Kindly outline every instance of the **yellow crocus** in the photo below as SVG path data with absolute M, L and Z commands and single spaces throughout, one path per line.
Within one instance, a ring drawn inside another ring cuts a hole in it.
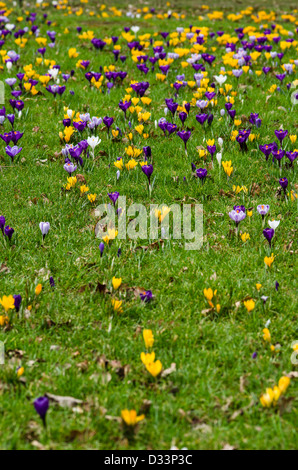
M 142 352 L 141 355 L 141 360 L 145 366 L 148 364 L 154 363 L 155 359 L 155 354 L 154 352 L 150 353 L 146 353 Z
M 160 360 L 157 360 L 157 361 L 146 365 L 146 368 L 149 373 L 154 377 L 156 377 L 161 373 L 162 369 L 162 364 Z
M 143 332 L 143 337 L 145 344 L 146 348 L 148 349 L 152 347 L 153 347 L 154 341 L 154 337 L 151 329 L 144 329 Z
M 42 284 L 38 284 L 35 289 L 35 295 L 37 296 L 41 293 L 42 289 Z
M 121 286 L 122 282 L 122 278 L 118 278 L 114 277 L 112 279 L 112 284 L 114 289 L 116 290 Z
M 249 313 L 254 310 L 255 306 L 255 303 L 253 299 L 248 299 L 250 300 L 244 301 L 244 305 Z
M 121 411 L 121 416 L 124 422 L 127 426 L 135 426 L 141 421 L 145 419 L 145 415 L 143 414 L 139 416 L 137 416 L 137 412 L 135 410 L 131 410 L 125 409 Z
M 6 313 L 10 310 L 15 308 L 14 302 L 14 298 L 12 295 L 6 296 L 4 295 L 0 301 L 0 303 L 3 307 Z

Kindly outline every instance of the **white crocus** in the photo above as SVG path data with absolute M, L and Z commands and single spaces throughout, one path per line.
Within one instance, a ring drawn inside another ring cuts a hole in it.
M 100 145 L 101 139 L 100 140 L 98 136 L 97 137 L 93 136 L 92 137 L 88 137 L 87 140 L 88 145 L 91 147 L 92 151 L 92 156 L 94 160 L 94 152 L 95 148 L 99 143 Z
M 54 81 L 56 81 L 59 71 L 59 69 L 55 68 L 51 68 L 53 69 L 49 69 L 48 72 L 51 76 L 53 80 L 54 78 Z
M 271 228 L 275 230 L 277 230 L 275 229 L 279 226 L 280 222 L 281 221 L 274 220 L 270 221 L 272 220 L 268 220 L 268 223 L 270 227 Z
M 218 76 L 214 76 L 215 79 L 218 84 L 220 85 L 224 84 L 227 79 L 227 76 L 225 75 L 220 75 Z
M 136 36 L 137 34 L 140 29 L 140 27 L 138 26 L 132 26 L 131 29 Z
M 67 111 L 67 115 L 69 119 L 72 119 L 73 115 L 73 110 L 69 109 Z
M 217 153 L 216 156 L 216 158 L 220 167 L 221 164 L 222 156 L 222 153 Z
M 221 149 L 223 148 L 223 139 L 219 137 L 218 139 L 218 143 Z

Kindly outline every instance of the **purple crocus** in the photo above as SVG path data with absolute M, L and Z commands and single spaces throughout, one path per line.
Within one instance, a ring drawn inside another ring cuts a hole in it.
M 114 118 L 112 117 L 105 116 L 103 119 L 103 123 L 104 123 L 108 130 L 108 135 L 110 131 L 110 128 L 112 125 L 114 121 Z
M 77 166 L 76 166 L 71 162 L 67 162 L 69 163 L 65 163 L 64 167 L 63 167 L 65 171 L 66 171 L 71 175 L 77 170 Z
M 146 158 L 150 158 L 152 154 L 151 147 L 149 146 L 145 146 L 144 148 L 143 146 L 143 151 Z
M 288 181 L 286 177 L 279 179 L 279 183 L 282 188 L 283 189 L 285 194 L 286 194 L 286 189 L 288 185 Z
M 263 220 L 265 216 L 268 212 L 270 208 L 270 206 L 268 205 L 258 205 L 257 208 L 258 213 L 262 216 Z
M 15 146 L 11 147 L 9 145 L 5 147 L 6 154 L 11 158 L 12 162 L 14 161 L 15 156 L 19 154 L 22 150 L 22 147 Z
M 233 210 L 229 212 L 229 217 L 235 222 L 237 231 L 238 231 L 238 226 L 240 222 L 246 218 L 246 214 L 245 210 L 243 211 L 241 207 L 243 206 L 234 206 L 234 208 Z
M 280 142 L 281 143 L 288 134 L 288 131 L 287 130 L 283 131 L 285 130 L 275 130 L 275 134 L 278 139 Z
M 189 139 L 191 136 L 191 131 L 187 131 L 183 130 L 182 131 L 178 131 L 177 134 L 182 140 L 184 142 L 185 148 L 185 152 L 187 156 L 187 143 Z
M 266 238 L 268 242 L 270 247 L 271 247 L 271 242 L 275 232 L 273 231 L 275 230 L 270 228 L 266 228 L 263 230 L 263 234 L 265 238 Z
M 202 182 L 203 184 L 207 176 L 207 170 L 202 168 L 198 168 L 200 169 L 196 169 L 196 175 Z
M 15 311 L 18 312 L 19 312 L 22 300 L 22 299 L 21 295 L 15 295 L 13 296 L 14 300 Z
M 119 196 L 119 192 L 114 192 L 112 193 L 108 193 L 108 195 L 110 199 L 113 203 L 114 207 Z
M 9 226 L 6 226 L 4 229 L 4 235 L 8 237 L 8 238 L 10 241 L 14 232 L 14 229 Z
M 44 427 L 46 427 L 46 416 L 49 406 L 49 401 L 47 397 L 43 396 L 38 398 L 34 401 L 34 407 L 36 411 L 42 420 Z
M 102 258 L 104 250 L 105 247 L 104 242 L 101 242 L 99 245 L 100 255 Z
M 140 296 L 141 300 L 147 303 L 151 301 L 153 297 L 152 291 L 150 290 L 146 291 L 142 292 L 144 293 L 140 293 Z
M 4 235 L 5 220 L 5 217 L 4 216 L 0 216 L 0 229 Z
M 151 186 L 150 179 L 153 172 L 153 165 L 151 164 L 149 165 L 143 165 L 142 168 L 143 173 L 147 176 L 149 185 L 149 188 L 151 188 Z

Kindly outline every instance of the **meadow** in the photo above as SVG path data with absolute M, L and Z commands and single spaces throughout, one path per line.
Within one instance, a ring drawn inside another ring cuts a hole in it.
M 62 1 L 52 2 L 0 2 L 0 78 L 5 89 L 0 112 L 0 255 L 0 360 L 0 445 L 0 449 L 211 449 L 295 449 L 297 445 L 297 246 L 298 12 L 290 4 L 264 2 L 237 3 L 141 2 L 128 7 L 125 1 L 102 5 L 95 1 Z M 143 204 L 149 213 L 151 203 L 161 207 L 151 215 L 161 227 L 158 238 L 118 239 L 116 227 L 104 225 L 105 235 L 96 236 L 100 222 L 96 207 L 106 205 L 107 211 L 117 208 L 117 218 L 127 217 L 117 200 L 126 195 L 127 205 Z M 203 244 L 199 250 L 185 250 L 185 239 L 163 238 L 163 223 L 169 219 L 172 228 L 171 205 L 203 205 Z

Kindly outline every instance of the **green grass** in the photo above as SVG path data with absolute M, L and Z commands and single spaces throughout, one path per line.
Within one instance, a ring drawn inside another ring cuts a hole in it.
M 294 449 L 296 445 L 297 407 L 297 386 L 294 378 L 278 408 L 263 409 L 259 401 L 260 395 L 276 384 L 281 376 L 297 369 L 291 362 L 292 342 L 297 340 L 297 202 L 287 201 L 278 193 L 279 170 L 270 157 L 267 164 L 257 145 L 275 140 L 274 131 L 282 125 L 291 134 L 297 133 L 297 112 L 284 85 L 298 76 L 286 77 L 281 93 L 275 92 L 267 102 L 270 86 L 277 81 L 272 74 L 260 77 L 243 74 L 239 81 L 232 77 L 227 80 L 238 93 L 234 101 L 238 118 L 257 111 L 262 119 L 258 140 L 248 144 L 249 152 L 241 153 L 237 142 L 230 142 L 231 125 L 218 117 L 225 97 L 219 96 L 213 124 L 206 132 L 206 138 L 224 138 L 223 160 L 232 160 L 234 171 L 229 182 L 216 162 L 210 168 L 210 157 L 205 161 L 199 158 L 196 147 L 203 144 L 204 133 L 195 119 L 196 110 L 192 108 L 186 125 L 194 130 L 185 157 L 180 139 L 174 135 L 165 141 L 160 129 L 155 130 L 153 121 L 163 116 L 164 99 L 174 96 L 170 85 L 181 71 L 180 61 L 172 65 L 166 82 L 160 83 L 150 71 L 146 78 L 135 68 L 123 40 L 118 41 L 129 58 L 124 65 L 117 63 L 117 70 L 129 71 L 124 86 L 112 89 L 110 96 L 88 88 L 83 72 L 74 66 L 79 59 L 91 60 L 90 71 L 114 62 L 110 47 L 97 54 L 89 42 L 77 39 L 76 26 L 94 30 L 96 37 L 119 35 L 125 25 L 139 24 L 141 34 L 145 32 L 175 31 L 176 27 L 192 24 L 231 33 L 241 25 L 255 25 L 249 16 L 234 24 L 225 19 L 220 23 L 193 18 L 190 4 L 182 4 L 185 20 L 106 18 L 67 16 L 51 8 L 45 9 L 56 25 L 43 25 L 39 9 L 37 22 L 43 37 L 48 29 L 57 31 L 56 49 L 47 48 L 46 58 L 55 59 L 63 73 L 76 69 L 75 79 L 68 82 L 66 91 L 56 106 L 51 95 L 38 83 L 39 96 L 23 95 L 25 106 L 21 120 L 16 119 L 16 129 L 23 131 L 21 160 L 10 165 L 1 140 L 0 173 L 0 213 L 15 230 L 11 245 L 0 239 L 0 295 L 21 294 L 23 298 L 21 313 L 15 314 L 11 326 L 0 330 L 0 341 L 5 341 L 5 363 L 0 369 L 0 449 L 33 449 L 38 443 L 48 449 L 168 449 L 173 445 L 195 449 L 221 449 L 227 444 L 237 449 Z M 105 129 L 99 132 L 102 142 L 95 150 L 105 152 L 95 163 L 80 170 L 98 203 L 108 203 L 107 192 L 118 191 L 127 197 L 127 203 L 160 204 L 204 204 L 204 247 L 198 251 L 185 251 L 183 240 L 165 241 L 163 248 L 136 249 L 149 244 L 148 240 L 114 241 L 101 258 L 94 232 L 96 220 L 92 206 L 76 189 L 66 193 L 62 188 L 66 181 L 59 133 L 63 128 L 63 106 L 98 116 L 113 116 L 124 134 L 123 113 L 118 111 L 118 104 L 131 80 L 148 80 L 151 118 L 145 128 L 151 133 L 146 142 L 135 135 L 134 142 L 139 149 L 148 144 L 152 148 L 155 182 L 151 198 L 148 194 L 145 178 L 139 167 L 128 174 L 124 169 L 118 182 L 113 162 L 124 153 L 127 142 L 109 140 Z M 155 337 L 154 351 L 166 370 L 174 362 L 177 370 L 165 378 L 152 379 L 140 360 L 140 353 L 145 350 L 142 335 L 143 328 L 151 328 Z M 46 393 L 74 397 L 83 401 L 77 410 L 62 408 L 52 403 L 48 414 L 48 431 L 44 431 L 32 404 L 35 398 Z M 124 408 L 142 410 L 147 399 L 152 404 L 133 439 L 128 439 L 117 419 Z M 246 244 L 235 237 L 228 213 L 236 203 L 254 208 L 252 217 L 241 223 L 240 229 L 251 234 Z M 270 218 L 281 219 L 270 251 L 264 239 L 261 219 L 256 210 L 257 204 L 270 204 Z M 31 36 L 25 48 L 21 50 L 20 68 L 34 62 L 37 45 Z M 216 289 L 221 313 L 205 312 L 209 307 L 202 290 L 209 287 Z M 191 175 L 191 163 L 208 168 L 209 177 L 202 189 Z M 280 349 L 273 353 L 263 340 L 263 328 L 269 318 L 273 345 L 280 344 Z M 129 288 L 152 289 L 154 301 L 145 305 Z M 297 191 L 295 171 L 283 165 L 282 175 L 288 178 L 290 188 Z M 217 58 L 209 76 L 219 73 L 225 48 L 219 47 L 215 53 Z M 43 247 L 39 228 L 40 221 L 50 221 L 51 228 Z M 112 313 L 111 296 L 123 299 L 123 314 Z M 257 301 L 254 311 L 249 314 L 242 303 L 247 296 Z M 112 276 L 121 277 L 123 284 L 117 294 L 112 293 Z M 277 256 L 270 270 L 265 267 L 264 258 L 272 252 Z M 297 47 L 286 52 L 283 64 L 297 58 Z M 248 187 L 248 193 L 235 195 L 232 190 L 233 184 Z M 67 50 L 75 46 L 80 54 L 77 59 L 69 59 Z M 12 36 L 2 48 L 19 50 Z M 177 100 L 191 100 L 192 92 L 187 88 Z M 260 71 L 266 62 L 263 56 L 251 69 Z M 33 290 L 39 282 L 43 285 L 42 293 L 36 298 Z M 276 22 L 293 31 L 295 26 L 278 18 Z M 25 372 L 20 380 L 16 376 L 17 366 L 24 366 Z M 47 66 L 33 66 L 39 74 L 47 73 Z M 106 284 L 107 293 L 98 292 L 97 283 Z M 188 80 L 192 79 L 193 71 L 189 68 L 183 70 Z M 51 290 L 48 279 L 51 274 L 57 286 Z M 9 90 L 7 85 L 5 107 L 9 109 Z M 265 306 L 260 298 L 263 294 L 269 297 Z M 110 362 L 121 361 L 120 371 Z M 258 281 L 263 285 L 258 294 L 255 286 Z M 11 13 L 10 23 L 21 13 Z M 236 10 L 244 9 L 244 3 L 238 2 Z M 33 306 L 29 316 L 25 310 L 28 305 Z M 279 292 L 275 291 L 275 280 L 280 284 Z M 270 9 L 280 7 L 263 2 Z M 258 352 L 257 360 L 251 359 L 254 351 Z M 7 119 L 2 130 L 9 131 Z M 5 68 L 1 80 L 9 76 Z M 294 147 L 287 138 L 287 149 Z M 109 361 L 103 367 L 103 355 Z M 116 256 L 120 246 L 123 255 Z M 64 34 L 66 25 L 71 33 Z M 93 7 L 82 3 L 84 9 Z M 11 76 L 17 73 L 14 65 Z

